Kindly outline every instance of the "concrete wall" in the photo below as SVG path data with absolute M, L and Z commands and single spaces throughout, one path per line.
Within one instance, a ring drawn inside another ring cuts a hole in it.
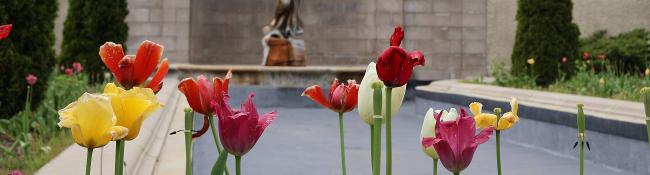
M 298 37 L 306 41 L 308 65 L 361 65 L 366 64 L 380 54 L 388 45 L 388 40 L 395 24 L 403 24 L 406 31 L 404 46 L 407 50 L 417 49 L 422 51 L 427 59 L 427 66 L 417 68 L 415 75 L 418 79 L 427 80 L 449 78 L 486 73 L 485 51 L 486 27 L 486 2 L 482 0 L 360 0 L 356 1 L 336 0 L 303 0 L 299 12 L 304 22 L 305 35 Z M 260 64 L 262 57 L 262 48 L 260 40 L 263 36 L 261 28 L 269 23 L 274 12 L 275 0 L 250 0 L 246 1 L 232 0 L 192 0 L 191 9 L 190 63 L 199 64 Z
M 189 39 L 190 17 L 190 0 L 128 0 L 129 15 L 127 16 L 126 21 L 129 25 L 129 37 L 126 44 L 128 45 L 128 54 L 135 53 L 140 43 L 145 40 L 150 40 L 156 42 L 165 46 L 164 54 L 163 56 L 168 58 L 171 63 L 184 62 L 188 62 L 189 58 Z
M 650 1 L 646 0 L 573 0 L 574 6 L 573 11 L 574 21 L 579 26 L 582 36 L 587 36 L 598 30 L 605 29 L 611 34 L 617 34 L 641 27 L 650 30 Z M 487 56 L 489 63 L 500 61 L 510 64 L 510 57 L 514 43 L 516 27 L 515 15 L 517 8 L 517 0 L 488 0 L 488 7 Z

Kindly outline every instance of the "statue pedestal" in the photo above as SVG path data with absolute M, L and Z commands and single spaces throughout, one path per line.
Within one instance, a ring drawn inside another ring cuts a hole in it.
M 301 67 L 283 66 L 240 65 L 209 65 L 187 64 L 171 64 L 171 68 L 181 73 L 180 77 L 185 77 L 194 76 L 200 74 L 214 75 L 222 77 L 226 73 L 228 69 L 232 69 L 233 76 L 230 82 L 236 85 L 255 85 L 264 86 L 287 87 L 307 87 L 313 85 L 320 85 L 327 88 L 335 78 L 342 80 L 355 79 L 359 84 L 363 77 L 366 66 L 305 66 Z

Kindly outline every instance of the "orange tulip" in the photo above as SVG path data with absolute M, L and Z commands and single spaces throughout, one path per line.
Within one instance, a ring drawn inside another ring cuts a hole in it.
M 138 49 L 136 55 L 125 55 L 121 44 L 116 44 L 111 42 L 107 42 L 100 47 L 99 54 L 103 62 L 112 73 L 121 86 L 126 89 L 130 89 L 133 87 L 143 85 L 158 64 L 164 48 L 163 46 L 147 40 L 143 42 Z M 149 82 L 143 87 L 152 89 L 154 92 L 158 92 L 162 87 L 162 81 L 168 70 L 168 61 L 165 57 L 162 61 L 157 71 Z

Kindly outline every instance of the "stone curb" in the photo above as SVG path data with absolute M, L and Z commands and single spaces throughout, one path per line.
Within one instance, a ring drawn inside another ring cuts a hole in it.
M 575 116 L 577 111 L 576 104 L 581 103 L 585 105 L 584 109 L 587 116 L 587 129 L 638 140 L 647 140 L 647 134 L 645 131 L 645 125 L 644 108 L 642 103 L 610 99 L 539 91 L 522 89 L 508 88 L 489 85 L 462 83 L 457 80 L 434 81 L 428 85 L 416 87 L 418 98 L 422 98 L 465 106 L 476 100 L 480 101 L 484 103 L 484 109 L 490 109 L 497 106 L 509 109 L 508 102 L 509 97 L 518 97 L 520 105 L 520 112 L 536 115 L 519 115 L 521 117 L 573 127 L 576 127 Z

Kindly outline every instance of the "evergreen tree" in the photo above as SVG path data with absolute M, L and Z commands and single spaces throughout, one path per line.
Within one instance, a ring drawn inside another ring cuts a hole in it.
M 574 60 L 578 58 L 579 52 L 578 50 L 579 46 L 578 38 L 580 33 L 577 25 L 572 22 L 572 11 L 573 3 L 569 0 L 518 0 L 518 8 L 516 18 L 518 22 L 515 41 L 511 59 L 512 63 L 512 73 L 516 75 L 523 75 L 531 73 L 536 77 L 537 84 L 544 86 L 551 84 L 558 78 L 558 68 L 562 57 L 568 57 L 568 64 L 574 64 Z M 527 64 L 527 59 L 535 58 L 535 64 L 531 66 Z
M 33 104 L 38 104 L 44 96 L 46 83 L 55 63 L 54 52 L 53 47 L 55 39 L 53 31 L 58 5 L 57 0 L 39 0 L 38 2 L 21 0 L 3 0 L 0 4 L 0 25 L 5 24 L 12 24 L 13 28 L 8 38 L 0 41 L 0 118 L 5 118 L 10 117 L 24 108 L 27 84 L 24 78 L 29 74 L 34 74 L 39 78 L 34 87 L 33 100 Z
M 91 82 L 101 82 L 103 79 L 103 74 L 106 70 L 98 54 L 100 46 L 108 41 L 122 44 L 126 48 L 124 44 L 128 36 L 128 26 L 124 21 L 128 13 L 127 4 L 126 0 L 69 0 L 69 10 L 64 25 L 63 38 L 61 54 L 59 58 L 59 64 L 66 66 L 70 66 L 72 62 L 78 61 L 84 66 L 85 70 L 90 76 Z

